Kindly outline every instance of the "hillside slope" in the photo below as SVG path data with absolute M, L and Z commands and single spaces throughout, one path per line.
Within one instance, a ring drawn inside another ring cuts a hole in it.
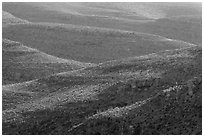
M 133 13 L 133 15 L 143 17 L 145 18 L 156 19 L 168 17 L 174 17 L 175 15 L 179 16 L 196 15 L 201 13 L 201 11 L 200 7 L 201 7 L 200 3 L 178 3 L 180 2 L 175 3 L 171 3 L 165 2 L 167 3 L 153 2 L 129 2 L 124 3 L 124 2 L 105 3 L 100 2 L 98 3 L 74 3 L 71 5 L 76 5 L 83 6 L 88 8 L 93 7 L 91 8 L 107 9 L 111 10 L 110 9 L 128 13 Z
M 29 23 L 29 21 L 18 18 L 9 13 L 5 11 L 2 11 L 2 19 L 3 23 L 2 21 L 3 26 L 11 24 L 22 24 Z
M 143 56 L 106 62 L 95 66 L 70 72 L 59 73 L 48 77 L 28 82 L 3 86 L 3 134 L 201 134 L 202 104 L 201 98 L 202 50 L 200 46 L 195 46 L 187 48 L 165 51 Z
M 163 50 L 167 50 L 180 48 L 192 46 L 193 44 L 178 40 L 171 39 L 157 35 L 145 33 L 130 31 L 116 30 L 112 29 L 82 26 L 66 24 L 40 23 L 31 23 L 33 24 L 12 25 L 3 29 L 3 37 L 6 38 L 21 42 L 31 47 L 47 53 L 54 56 L 67 59 L 71 59 L 84 62 L 99 63 L 106 61 L 136 56 L 139 56 L 156 52 Z
M 65 71 L 80 69 L 89 66 L 93 65 L 88 63 L 83 63 L 71 60 L 67 60 L 55 57 L 39 51 L 35 49 L 30 48 L 18 42 L 12 41 L 7 39 L 3 39 L 2 44 L 2 49 L 3 53 L 2 60 L 3 83 L 4 84 L 20 82 L 31 80 L 47 76 L 51 74 L 57 73 Z
M 70 24 L 88 26 L 107 28 L 135 31 L 148 33 L 160 35 L 168 38 L 181 40 L 192 43 L 197 44 L 201 44 L 202 39 L 201 35 L 202 33 L 201 29 L 202 23 L 202 9 L 201 3 L 136 3 L 130 3 L 125 3 L 3 3 L 3 10 L 8 12 L 12 14 L 17 17 L 27 20 L 31 22 L 46 22 L 55 23 Z M 186 17 L 193 21 L 182 20 L 183 17 Z

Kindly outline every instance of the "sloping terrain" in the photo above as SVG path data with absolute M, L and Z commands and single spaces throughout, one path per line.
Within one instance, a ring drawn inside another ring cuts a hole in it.
M 138 16 L 153 19 L 157 19 L 167 17 L 171 17 L 183 15 L 195 15 L 199 13 L 201 13 L 201 11 L 200 7 L 201 7 L 200 3 L 178 3 L 180 2 L 175 3 L 171 3 L 165 2 L 167 3 L 151 2 L 146 2 L 142 3 L 142 2 L 126 3 L 122 2 L 106 3 L 102 3 L 98 2 L 100 3 L 72 3 L 72 5 L 77 5 L 84 6 L 88 8 L 92 7 L 93 8 L 109 9 L 116 10 L 127 13 L 132 13 L 136 16 Z
M 30 23 L 28 21 L 18 18 L 7 12 L 3 11 L 2 12 L 2 22 L 3 26 L 10 24 L 21 24 Z
M 18 42 L 12 41 L 7 39 L 3 39 L 2 44 L 2 67 L 3 77 L 2 75 L 3 80 L 3 84 L 13 83 L 26 81 L 47 76 L 51 74 L 57 73 L 65 71 L 80 69 L 89 66 L 93 65 L 89 63 L 83 63 L 71 60 L 67 60 L 55 57 L 39 51 L 35 49 L 30 48 Z
M 27 20 L 31 22 L 47 22 L 78 25 L 99 27 L 106 28 L 117 29 L 142 32 L 160 35 L 168 38 L 181 40 L 192 43 L 197 44 L 201 44 L 202 36 L 201 38 L 202 30 L 201 32 L 202 21 L 201 17 L 202 13 L 201 3 L 3 3 L 3 10 L 8 12 L 12 14 L 17 17 Z M 187 17 L 191 20 L 194 22 L 190 22 L 185 20 L 181 20 L 182 17 Z
M 3 37 L 21 42 L 31 47 L 47 53 L 58 57 L 67 59 L 71 59 L 84 62 L 99 63 L 106 61 L 117 59 L 125 58 L 135 56 L 139 56 L 163 50 L 174 49 L 191 46 L 192 44 L 178 40 L 169 39 L 158 35 L 154 35 L 150 34 L 131 31 L 126 31 L 102 28 L 82 26 L 63 24 L 41 23 L 32 23 L 34 24 L 14 25 L 10 26 L 3 29 Z
M 200 46 L 193 46 L 193 47 L 175 50 L 164 51 L 144 56 L 106 62 L 95 66 L 70 72 L 57 74 L 44 78 L 28 82 L 3 86 L 3 134 L 201 134 L 201 112 L 201 94 L 202 50 Z M 16 96 L 9 96 L 13 94 Z
M 80 17 L 84 20 L 83 16 L 89 17 L 94 16 L 99 18 L 99 20 L 104 18 L 113 19 L 122 19 L 143 20 L 147 20 L 178 16 L 184 16 L 201 14 L 202 10 L 201 9 L 201 3 L 141 3 L 143 2 L 137 3 L 138 2 L 133 3 L 129 2 L 125 3 L 121 2 L 99 3 L 79 2 L 75 3 L 74 2 L 70 3 L 58 3 L 54 2 L 50 3 L 10 3 L 6 2 L 8 3 L 3 3 L 3 10 L 13 13 L 17 16 L 30 20 L 34 22 L 39 22 L 39 20 L 43 20 L 42 15 L 37 15 L 37 13 L 42 13 L 42 14 L 46 13 L 50 16 L 43 19 L 45 20 L 50 19 L 48 22 L 58 21 L 56 19 L 59 21 L 64 21 L 63 23 L 70 20 L 62 20 L 62 17 L 72 17 L 75 19 L 80 19 Z M 28 13 L 22 14 L 23 11 L 29 11 Z M 56 17 L 55 15 L 60 15 L 61 12 L 61 17 Z M 48 11 L 51 12 L 49 15 Z M 64 15 L 67 14 L 67 16 Z
M 122 135 L 126 134 L 141 135 L 202 135 L 202 28 L 202 3 L 88 3 L 25 3 L 3 2 L 2 11 L 2 126 L 2 134 L 23 135 L 29 134 L 36 135 L 93 135 Z

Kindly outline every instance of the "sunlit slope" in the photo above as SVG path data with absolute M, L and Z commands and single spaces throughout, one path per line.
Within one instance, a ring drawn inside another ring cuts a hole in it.
M 203 77 L 199 76 L 191 79 L 185 82 L 180 85 L 176 85 L 166 89 L 158 91 L 158 93 L 151 97 L 144 100 L 138 101 L 130 105 L 119 107 L 111 108 L 107 110 L 101 111 L 94 115 L 89 117 L 81 123 L 75 125 L 69 130 L 67 134 L 110 134 L 145 135 L 158 135 L 162 134 L 169 135 L 202 135 L 202 78 Z M 191 85 L 188 84 L 191 83 Z
M 2 11 L 2 22 L 3 26 L 11 24 L 19 24 L 30 23 L 26 20 L 24 20 L 16 17 L 9 13 L 8 12 Z
M 179 17 L 168 18 L 160 19 L 156 20 L 156 22 L 153 22 L 147 23 L 141 26 L 135 27 L 136 28 L 135 31 L 144 32 L 152 34 L 155 34 L 170 38 L 175 39 L 177 39 L 192 43 L 199 45 L 200 44 L 201 46 L 202 40 L 202 32 L 200 28 L 202 27 L 202 17 L 200 16 L 181 16 Z
M 46 20 L 50 20 L 49 22 L 65 23 L 66 21 L 68 24 L 68 20 L 65 19 L 69 19 L 70 22 L 76 21 L 82 21 L 85 23 L 89 23 L 86 19 L 86 18 L 90 18 L 90 24 L 104 21 L 105 24 L 105 20 L 114 21 L 120 20 L 126 22 L 131 21 L 144 20 L 152 20 L 144 16 L 140 16 L 128 11 L 123 10 L 115 8 L 103 8 L 97 7 L 97 2 L 95 8 L 94 6 L 90 6 L 88 5 L 92 3 L 59 3 L 53 2 L 55 3 L 3 3 L 4 7 L 4 11 L 5 10 L 23 18 L 27 18 L 29 20 L 33 22 L 37 22 L 41 21 L 45 22 Z M 42 18 L 44 16 L 36 14 L 41 12 L 44 15 L 48 15 L 48 17 Z M 24 14 L 21 13 L 25 11 L 28 11 L 28 13 L 23 15 Z M 116 6 L 112 3 L 108 3 L 111 5 Z M 33 14 L 33 17 L 29 16 Z M 59 15 L 58 17 L 55 15 Z M 21 8 L 23 7 L 24 9 Z M 16 11 L 13 10 L 15 9 Z
M 3 3 L 3 10 L 11 13 L 17 17 L 33 22 L 46 22 L 59 23 L 98 27 L 127 30 L 143 32 L 155 34 L 164 36 L 173 39 L 177 39 L 196 44 L 201 44 L 201 34 L 202 32 L 200 28 L 202 23 L 201 16 L 202 16 L 201 3 L 136 3 Z M 185 17 L 190 18 L 187 20 L 181 18 Z M 191 19 L 191 22 L 187 21 Z
M 168 17 L 181 16 L 196 15 L 200 14 L 200 16 L 202 11 L 201 8 L 201 3 L 144 3 L 140 2 L 130 3 L 132 2 L 127 3 L 115 2 L 116 3 L 111 2 L 107 3 L 92 3 L 88 2 L 84 3 L 83 2 L 79 3 L 58 3 L 54 2 L 52 3 L 3 3 L 4 10 L 8 10 L 8 12 L 12 12 L 17 16 L 21 16 L 24 18 L 29 18 L 34 21 L 38 20 L 39 18 L 43 16 L 41 15 L 36 16 L 38 11 L 36 10 L 45 11 L 41 13 L 46 13 L 46 11 L 48 15 L 52 15 L 47 12 L 62 14 L 64 17 L 66 12 L 67 16 L 67 17 L 71 16 L 76 18 L 81 16 L 83 19 L 83 16 L 93 16 L 101 18 L 106 18 L 111 19 L 109 18 L 120 19 L 145 20 L 152 19 L 156 19 Z M 27 12 L 29 13 L 22 15 L 21 11 L 33 11 L 33 13 L 32 13 Z M 35 15 L 32 17 L 28 15 L 32 15 L 30 14 Z M 48 16 L 53 18 L 55 17 L 53 16 Z M 14 9 L 18 11 L 15 11 L 14 13 L 14 10 Z M 20 8 L 24 7 L 24 9 Z
M 92 64 L 84 63 L 83 63 L 71 60 L 67 60 L 55 57 L 39 51 L 35 49 L 30 48 L 18 42 L 12 41 L 7 39 L 3 39 L 2 44 L 2 48 L 3 54 L 2 56 L 3 84 L 19 82 L 30 80 L 38 78 L 47 76 L 54 73 L 72 70 L 83 68 L 88 66 Z
M 200 112 L 201 103 L 200 101 L 201 93 L 200 87 L 202 67 L 201 59 L 202 53 L 201 47 L 196 46 L 190 48 L 166 51 L 161 52 L 144 56 L 125 59 L 100 64 L 96 66 L 71 72 L 56 74 L 49 77 L 23 83 L 3 86 L 3 106 L 5 106 L 3 113 L 3 133 L 8 134 L 98 134 L 117 134 L 123 134 L 133 134 L 125 131 L 121 131 L 121 126 L 127 128 L 132 125 L 135 129 L 138 122 L 141 128 L 145 130 L 135 134 L 147 134 L 152 131 L 156 134 L 164 132 L 171 128 L 166 134 L 177 134 L 181 133 L 194 134 L 200 133 L 200 123 L 196 122 L 197 130 L 193 127 L 188 128 L 195 131 L 184 131 L 181 126 L 188 127 L 180 120 L 195 122 L 201 118 L 196 114 Z M 162 119 L 159 122 L 156 116 L 150 122 L 156 122 L 161 128 L 151 130 L 151 125 L 146 125 L 145 121 L 151 120 L 148 116 L 158 115 L 157 112 L 160 112 L 159 116 L 163 117 L 168 114 L 172 121 L 178 120 L 172 124 L 174 125 L 162 126 L 162 124 L 168 124 L 169 120 Z M 107 122 L 106 118 L 110 119 L 110 125 L 102 125 L 103 121 Z M 111 121 L 123 121 L 123 123 L 117 124 L 112 125 Z M 178 132 L 172 128 L 176 126 L 182 131 Z M 179 105 L 187 105 L 184 111 Z M 184 99 L 190 100 L 181 104 L 183 98 Z M 151 113 L 150 106 L 156 111 Z M 128 123 L 128 119 L 132 119 L 135 121 Z M 196 101 L 196 107 L 192 106 L 194 101 Z M 179 98 L 180 103 L 173 100 Z M 136 119 L 138 114 L 141 119 Z M 189 86 L 189 80 L 193 80 L 193 84 L 191 81 Z M 189 114 L 190 113 L 189 117 L 182 117 Z M 18 101 L 17 96 L 22 98 Z M 110 126 L 116 128 L 114 131 Z M 188 101 L 191 104 L 188 107 Z M 167 110 L 163 110 L 166 106 Z M 193 96 L 196 98 L 189 98 Z M 11 100 L 14 96 L 16 98 Z M 15 96 L 10 95 L 15 94 Z
M 84 134 L 106 134 L 143 134 L 188 134 L 202 134 L 202 41 L 202 24 L 201 3 L 3 3 L 3 15 L 2 70 L 2 110 L 3 134 Z M 98 63 L 97 65 L 91 63 Z
M 160 18 L 177 16 L 184 15 L 192 15 L 201 14 L 201 8 L 200 10 L 201 4 L 202 3 L 167 3 L 163 3 L 155 2 L 151 3 L 151 2 L 146 3 L 138 2 L 129 2 L 123 3 L 125 2 L 106 3 L 102 3 L 98 2 L 100 3 L 74 3 L 71 5 L 77 5 L 81 6 L 82 5 L 88 8 L 91 7 L 91 8 L 108 9 L 117 10 L 125 12 L 134 13 L 134 15 L 142 16 L 148 18 Z
M 18 41 L 37 49 L 43 52 L 62 58 L 71 59 L 84 62 L 100 63 L 106 61 L 123 58 L 143 55 L 156 52 L 161 50 L 174 49 L 191 46 L 192 44 L 178 40 L 169 39 L 158 35 L 154 35 L 146 33 L 142 33 L 131 31 L 126 31 L 110 29 L 83 26 L 62 24 L 44 23 L 32 23 L 34 24 L 14 25 L 10 26 L 3 29 L 3 37 Z

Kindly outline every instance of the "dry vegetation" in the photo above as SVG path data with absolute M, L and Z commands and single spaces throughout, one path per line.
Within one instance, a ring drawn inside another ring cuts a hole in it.
M 111 4 L 103 3 L 83 3 L 78 5 L 78 3 L 67 4 L 65 3 L 50 3 L 50 5 L 39 3 L 32 4 L 26 3 L 3 3 L 3 10 L 23 19 L 33 22 L 47 22 L 88 26 L 107 28 L 134 31 L 142 32 L 159 35 L 173 39 L 177 39 L 196 44 L 201 44 L 202 35 L 202 30 L 200 29 L 202 26 L 202 12 L 201 8 L 200 3 L 188 3 L 184 5 L 182 3 L 178 4 L 165 3 L 167 4 L 141 3 L 140 5 L 136 4 L 120 3 Z M 160 17 L 152 20 L 151 16 L 159 16 L 164 14 L 164 17 Z M 94 16 L 88 16 L 80 15 L 85 13 L 87 15 L 96 15 Z M 148 13 L 148 18 L 142 13 Z M 119 21 L 116 17 L 119 16 Z M 182 18 L 188 18 L 187 20 Z
M 161 36 L 131 31 L 126 31 L 109 29 L 105 29 L 93 27 L 87 27 L 72 25 L 61 24 L 43 23 L 33 23 L 35 24 L 14 25 L 3 29 L 3 37 L 21 42 L 32 47 L 49 54 L 54 56 L 63 58 L 68 59 L 78 60 L 84 62 L 99 63 L 111 60 L 143 55 L 169 49 L 173 49 L 191 46 L 192 44 L 178 40 L 172 40 Z
M 55 75 L 20 85 L 13 85 L 2 88 L 8 91 L 3 93 L 3 101 L 9 102 L 7 104 L 13 103 L 16 104 L 10 107 L 13 109 L 7 109 L 3 111 L 4 121 L 4 134 L 201 134 L 200 123 L 199 122 L 201 111 L 201 75 L 201 48 L 199 46 L 178 50 L 156 53 L 153 59 L 151 55 L 148 57 L 132 58 L 128 60 L 115 61 L 109 65 L 106 63 L 93 67 L 88 68 L 71 73 L 65 74 Z M 14 92 L 20 94 L 25 102 L 18 105 L 15 100 L 9 101 L 10 98 L 6 98 L 9 92 L 13 93 L 12 89 L 19 89 Z M 36 94 L 41 96 L 41 98 L 33 99 L 33 101 L 27 101 L 28 95 L 32 95 Z M 185 122 L 197 124 L 192 127 L 187 125 L 188 129 L 184 130 Z M 188 82 L 191 78 L 194 82 L 191 89 Z M 128 75 L 124 78 L 128 71 L 136 75 Z M 138 87 L 132 87 L 136 81 Z M 193 90 L 193 94 L 189 94 L 189 89 Z M 26 92 L 27 95 L 23 95 L 22 91 Z M 118 73 L 122 75 L 113 75 Z M 15 112 L 15 116 L 11 115 Z M 17 86 L 14 88 L 11 86 Z M 31 93 L 25 91 L 31 91 Z M 178 121 L 172 124 L 176 120 Z M 167 127 L 163 125 L 169 125 Z
M 2 21 L 3 26 L 14 24 L 21 24 L 30 23 L 26 20 L 24 20 L 16 17 L 9 13 L 5 11 L 3 11 L 2 14 L 2 19 L 3 23 Z
M 202 23 L 201 4 L 197 3 L 108 3 L 3 3 L 2 54 L 2 134 L 7 135 L 60 135 L 160 135 L 202 135 L 202 38 Z
M 3 55 L 3 69 L 2 67 L 3 75 L 3 84 L 7 84 L 19 82 L 22 82 L 39 78 L 47 76 L 52 74 L 66 71 L 79 69 L 87 67 L 92 65 L 94 64 L 88 63 L 83 63 L 71 60 L 67 60 L 59 58 L 46 54 L 35 49 L 29 48 L 18 42 L 12 41 L 7 39 L 3 39 L 2 45 Z

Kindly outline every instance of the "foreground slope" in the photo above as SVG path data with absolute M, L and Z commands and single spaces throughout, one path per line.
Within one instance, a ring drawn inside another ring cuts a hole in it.
M 54 73 L 72 70 L 83 68 L 88 66 L 92 64 L 84 63 L 83 63 L 71 60 L 67 60 L 55 57 L 39 51 L 35 49 L 30 48 L 18 42 L 12 41 L 7 39 L 3 39 L 2 44 L 3 57 L 2 58 L 3 84 L 21 82 L 30 80 L 47 76 Z
M 188 48 L 159 52 L 155 54 L 113 61 L 102 63 L 96 66 L 70 72 L 66 72 L 53 75 L 49 77 L 23 83 L 3 86 L 3 134 L 201 134 L 202 104 L 201 97 L 202 49 L 198 46 Z

